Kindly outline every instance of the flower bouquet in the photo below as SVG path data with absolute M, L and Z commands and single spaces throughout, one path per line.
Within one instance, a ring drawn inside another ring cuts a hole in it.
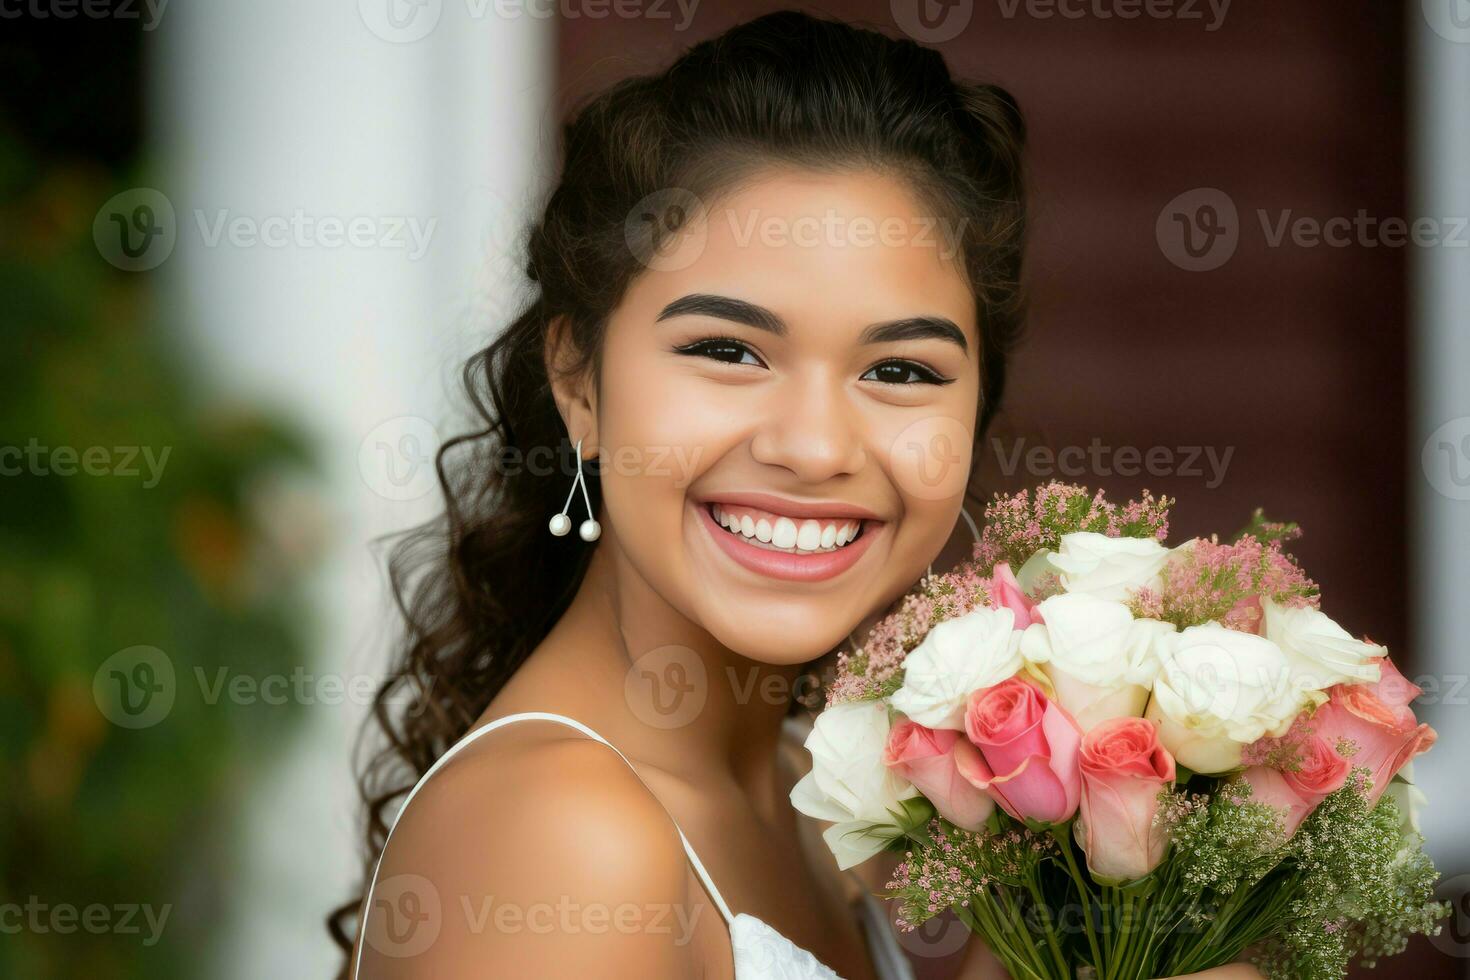
M 1341 978 L 1350 965 L 1401 952 L 1410 934 L 1435 932 L 1447 908 L 1431 899 L 1438 874 L 1422 849 L 1414 813 L 1422 797 L 1409 780 L 1409 760 L 1431 746 L 1436 735 L 1408 707 L 1420 689 L 1401 676 L 1382 646 L 1351 636 L 1319 609 L 1318 589 L 1282 546 L 1300 532 L 1257 515 L 1234 540 L 1196 539 L 1166 548 L 1169 500 L 1145 495 L 1120 507 L 1077 485 L 1055 484 L 992 501 L 972 559 L 948 574 L 929 576 L 851 652 L 844 654 L 807 744 L 814 766 L 790 794 L 797 810 L 830 823 L 823 836 L 843 869 L 890 849 L 903 853 L 886 893 L 900 904 L 900 928 L 910 929 L 951 908 L 1015 977 L 1033 980 L 1149 978 L 1187 974 L 1230 962 L 1245 953 L 1270 977 Z

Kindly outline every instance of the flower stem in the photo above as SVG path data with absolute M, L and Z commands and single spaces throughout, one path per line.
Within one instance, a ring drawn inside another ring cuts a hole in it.
M 1072 852 L 1072 842 L 1068 834 L 1054 827 L 1050 830 L 1060 848 L 1070 875 L 1078 887 L 1079 897 L 1083 906 L 1083 922 L 1095 969 L 1102 970 L 1105 962 L 1102 956 L 1093 924 L 1092 913 L 1094 897 L 1086 875 L 1079 869 Z M 1105 976 L 1099 980 L 1109 980 Z

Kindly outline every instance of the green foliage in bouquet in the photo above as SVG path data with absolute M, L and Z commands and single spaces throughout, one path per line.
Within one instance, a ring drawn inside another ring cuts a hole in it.
M 984 832 L 969 832 L 938 817 L 891 845 L 905 856 L 888 885 L 888 896 L 898 903 L 901 928 L 916 927 L 949 908 L 983 937 L 1013 977 L 1046 980 L 1074 977 L 1077 964 L 1103 962 L 1095 977 L 1138 979 L 1185 975 L 1229 963 L 1246 951 L 1267 977 L 1295 980 L 1341 978 L 1352 963 L 1369 966 L 1403 951 L 1410 935 L 1435 933 L 1449 908 L 1432 897 L 1439 875 L 1391 794 L 1368 809 L 1365 770 L 1359 769 L 1343 788 L 1327 798 L 1288 840 L 1276 809 L 1250 801 L 1250 785 L 1236 782 L 1212 795 L 1182 788 L 1164 793 L 1159 818 L 1169 829 L 1172 857 L 1144 879 L 1118 886 L 1095 883 L 1084 874 L 1069 835 L 1029 828 L 997 811 Z
M 313 553 L 319 524 L 303 440 L 279 424 L 247 412 L 208 412 L 191 389 L 150 304 L 149 274 L 125 274 L 103 262 L 91 240 L 96 207 L 118 189 L 99 173 L 40 168 L 11 142 L 0 142 L 0 277 L 7 355 L 0 363 L 0 495 L 0 754 L 9 780 L 0 805 L 0 898 L 19 930 L 0 941 L 0 977 L 157 979 L 198 975 L 200 946 L 219 931 L 220 898 L 230 885 L 221 852 L 250 773 L 295 713 L 289 705 L 233 703 L 216 681 L 290 674 L 304 659 L 300 578 Z M 108 719 L 98 692 L 110 682 L 98 670 L 111 655 L 138 645 L 156 648 L 172 669 L 170 710 L 146 727 L 126 728 Z
M 1449 908 L 1432 897 L 1439 876 L 1393 795 L 1384 795 L 1370 809 L 1367 770 L 1355 769 L 1344 786 L 1326 798 L 1288 839 L 1277 810 L 1251 801 L 1251 786 L 1243 781 L 1227 784 L 1211 799 L 1179 792 L 1160 812 L 1174 849 L 1174 860 L 1163 866 L 1191 924 L 1199 927 L 1197 938 L 1176 945 L 1156 968 L 1171 976 L 1231 961 L 1248 947 L 1256 947 L 1256 960 L 1269 977 L 1342 977 L 1353 962 L 1368 966 L 1403 951 L 1411 934 L 1433 934 Z

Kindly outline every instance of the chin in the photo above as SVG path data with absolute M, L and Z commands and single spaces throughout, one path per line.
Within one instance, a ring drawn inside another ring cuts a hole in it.
M 813 623 L 810 616 L 791 622 L 784 618 L 763 617 L 760 623 L 723 616 L 720 622 L 706 622 L 705 626 L 714 637 L 730 649 L 749 660 L 773 666 L 786 666 L 810 662 L 827 654 L 847 641 L 849 630 L 844 629 L 845 621 L 833 621 L 820 625 Z

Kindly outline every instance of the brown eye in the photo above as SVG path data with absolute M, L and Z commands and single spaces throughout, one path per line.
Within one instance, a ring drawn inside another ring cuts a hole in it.
M 681 354 L 706 357 L 727 363 L 736 364 L 744 363 L 763 366 L 761 361 L 747 345 L 731 338 L 712 338 L 675 348 Z
M 861 380 L 872 380 L 889 384 L 947 384 L 951 379 L 944 378 L 925 366 L 911 361 L 895 360 L 881 363 L 871 368 L 861 376 Z

